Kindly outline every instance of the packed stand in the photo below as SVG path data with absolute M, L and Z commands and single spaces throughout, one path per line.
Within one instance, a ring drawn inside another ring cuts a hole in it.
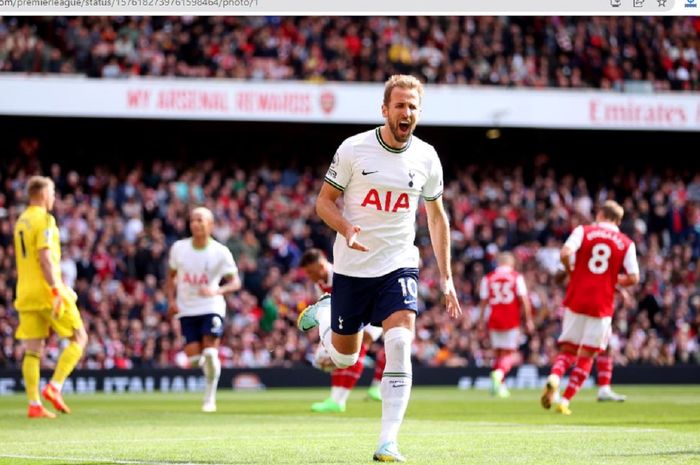
M 431 83 L 536 87 L 621 89 L 628 83 L 644 81 L 655 90 L 700 90 L 700 17 L 326 17 L 119 17 L 0 17 L 0 72 L 84 74 L 91 77 L 118 78 L 132 76 L 177 76 L 195 78 L 278 79 L 380 82 L 395 73 L 411 73 Z
M 59 223 L 63 254 L 61 265 L 65 282 L 76 289 L 90 339 L 81 368 L 173 367 L 187 365 L 177 321 L 169 321 L 163 288 L 169 245 L 188 234 L 187 214 L 192 205 L 207 205 L 215 214 L 214 236 L 231 250 L 242 274 L 243 289 L 226 297 L 228 309 L 220 355 L 224 367 L 275 367 L 306 363 L 315 342 L 295 328 L 297 313 L 316 298 L 315 289 L 296 267 L 303 251 L 312 245 L 330 251 L 334 235 L 314 214 L 314 201 L 321 182 L 324 167 L 280 170 L 263 167 L 247 171 L 209 159 L 187 165 L 168 161 L 156 161 L 130 166 L 120 175 L 100 165 L 83 174 L 52 164 L 47 173 L 55 180 L 58 196 L 54 212 Z M 645 363 L 663 365 L 699 362 L 700 296 L 698 266 L 700 262 L 700 175 L 688 180 L 673 172 L 622 172 L 612 178 L 607 188 L 594 189 L 587 180 L 553 170 L 541 155 L 528 166 L 497 168 L 481 165 L 449 171 L 455 175 L 446 181 L 445 204 L 451 219 L 456 287 L 466 315 L 454 322 L 447 315 L 438 299 L 438 273 L 429 242 L 425 211 L 420 211 L 417 241 L 424 259 L 419 286 L 425 311 L 418 320 L 413 356 L 420 364 L 432 366 L 487 366 L 492 356 L 487 336 L 476 329 L 478 281 L 493 268 L 497 251 L 512 250 L 525 277 L 535 312 L 537 332 L 522 340 L 524 361 L 540 366 L 551 363 L 561 319 L 564 285 L 556 281 L 559 248 L 575 225 L 591 221 L 596 203 L 614 195 L 627 209 L 622 227 L 637 243 L 642 275 L 640 284 L 616 304 L 612 345 L 616 364 Z M 24 155 L 0 168 L 0 367 L 20 367 L 22 350 L 12 336 L 18 320 L 12 304 L 16 277 L 13 250 L 13 222 L 27 203 L 23 188 L 28 176 L 39 172 L 35 139 L 24 139 L 20 145 Z M 56 337 L 49 340 L 46 363 L 50 367 L 61 350 Z

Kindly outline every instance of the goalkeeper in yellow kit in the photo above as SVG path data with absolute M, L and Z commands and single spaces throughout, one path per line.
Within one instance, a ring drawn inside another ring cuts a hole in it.
M 33 176 L 28 182 L 29 205 L 16 221 L 14 232 L 14 242 L 18 276 L 15 307 L 19 315 L 19 323 L 15 337 L 24 342 L 24 356 L 22 364 L 22 373 L 29 402 L 28 417 L 33 418 L 53 418 L 57 416 L 42 406 L 39 391 L 40 365 L 44 347 L 44 341 L 49 335 L 49 327 L 61 337 L 70 341 L 61 353 L 52 378 L 41 393 L 44 398 L 52 403 L 55 409 L 64 413 L 70 413 L 68 406 L 64 403 L 61 393 L 62 384 L 80 360 L 87 341 L 87 335 L 77 307 L 75 292 L 63 284 L 59 265 L 61 255 L 59 233 L 55 219 L 51 214 L 55 199 L 54 183 L 49 177 Z

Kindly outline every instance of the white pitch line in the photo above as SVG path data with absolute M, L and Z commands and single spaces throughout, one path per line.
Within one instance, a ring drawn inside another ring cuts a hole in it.
M 258 435 L 243 435 L 214 437 L 216 436 L 190 437 L 143 438 L 106 439 L 96 440 L 62 440 L 60 444 L 91 444 L 159 442 L 164 443 L 170 442 L 174 443 L 192 441 L 240 441 L 261 440 L 274 441 L 282 439 L 294 439 L 305 440 L 343 438 L 347 437 L 348 432 L 340 432 L 336 433 L 315 433 L 307 435 L 301 435 L 296 433 L 269 435 L 262 437 Z M 546 429 L 547 434 L 611 433 L 615 434 L 638 433 L 651 433 L 655 434 L 668 431 L 663 429 L 643 428 L 617 428 L 553 425 L 532 425 Z M 531 430 L 531 428 L 515 428 L 510 427 L 494 430 L 478 430 L 434 432 L 404 432 L 401 436 L 463 436 L 511 434 Z M 32 444 L 36 444 L 35 441 L 22 441 L 4 442 L 0 441 L 0 445 L 7 446 L 22 446 Z M 351 432 L 355 436 L 374 436 L 374 433 Z
M 211 437 L 203 436 L 201 437 L 162 438 L 139 438 L 117 439 L 87 440 L 60 440 L 61 444 L 96 444 L 119 443 L 162 442 L 198 441 L 208 441 L 229 440 L 233 438 L 221 436 L 222 437 Z M 4 442 L 0 441 L 0 445 L 23 445 L 36 444 L 36 441 L 26 441 Z M 256 436 L 249 436 L 248 439 L 252 439 Z
M 191 462 L 167 461 L 124 460 L 107 458 L 89 458 L 69 457 L 47 456 L 21 455 L 19 454 L 0 454 L 0 458 L 7 458 L 33 460 L 71 461 L 76 462 L 96 462 L 123 465 L 201 465 L 201 463 Z M 211 464 L 207 462 L 207 465 L 227 465 L 225 464 Z

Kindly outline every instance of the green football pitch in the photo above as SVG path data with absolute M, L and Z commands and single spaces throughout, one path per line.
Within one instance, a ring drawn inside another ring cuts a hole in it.
M 370 464 L 380 426 L 381 403 L 363 400 L 367 388 L 356 388 L 344 414 L 311 414 L 309 404 L 326 397 L 328 389 L 276 389 L 259 392 L 220 391 L 217 414 L 200 413 L 200 394 L 173 394 L 78 395 L 66 397 L 74 412 L 54 420 L 27 420 L 24 396 L 0 397 L 0 464 L 145 464 Z M 617 387 L 629 397 L 627 403 L 596 403 L 593 389 L 582 390 L 572 404 L 573 416 L 563 417 L 538 406 L 539 390 L 514 391 L 510 400 L 492 399 L 485 391 L 461 391 L 454 388 L 415 388 L 400 437 L 401 450 L 411 464 L 700 464 L 700 386 L 642 387 Z

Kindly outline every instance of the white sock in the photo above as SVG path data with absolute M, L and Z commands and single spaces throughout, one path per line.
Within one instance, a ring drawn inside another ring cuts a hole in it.
M 41 406 L 42 404 L 40 400 L 36 401 L 29 401 L 29 405 L 34 406 Z
M 337 403 L 344 406 L 350 394 L 351 390 L 347 389 L 348 388 L 332 386 L 331 389 L 331 398 Z
M 204 361 L 202 366 L 206 381 L 206 384 L 204 400 L 205 403 L 215 403 L 216 399 L 216 391 L 221 371 L 220 361 L 218 355 L 218 349 L 213 347 L 208 347 L 202 353 Z
M 569 406 L 570 401 L 568 399 L 564 398 L 562 398 L 560 402 L 561 405 L 567 407 Z
M 62 387 L 63 383 L 52 380 L 50 383 L 54 388 L 60 392 L 62 389 Z
M 397 441 L 398 434 L 409 401 L 412 383 L 411 346 L 413 338 L 413 332 L 403 327 L 394 327 L 384 333 L 384 341 L 386 356 L 386 365 L 381 383 L 382 403 L 382 426 L 379 441 L 379 446 L 389 441 Z
M 611 389 L 610 385 L 602 385 L 604 386 L 600 386 L 599 389 L 598 393 L 601 394 L 610 394 L 612 390 Z
M 381 384 L 381 380 L 373 379 L 370 385 L 370 387 L 374 387 L 382 385 Z

